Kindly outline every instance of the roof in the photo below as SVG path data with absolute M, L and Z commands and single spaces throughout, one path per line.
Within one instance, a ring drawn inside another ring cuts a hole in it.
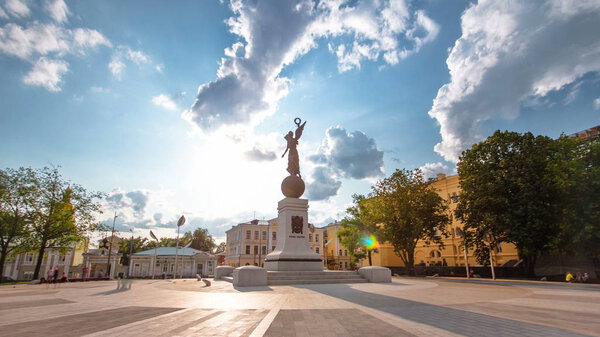
M 212 255 L 210 254 L 196 249 L 183 247 L 179 247 L 178 254 L 180 256 L 192 256 L 198 254 L 203 254 Z M 176 256 L 176 247 L 158 247 L 156 250 L 156 254 L 160 256 Z M 144 251 L 133 254 L 134 256 L 145 255 L 155 255 L 155 249 L 150 249 L 145 251 Z

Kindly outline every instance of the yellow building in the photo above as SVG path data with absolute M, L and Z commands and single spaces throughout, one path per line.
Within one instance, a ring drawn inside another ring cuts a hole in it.
M 451 215 L 452 223 L 446 228 L 450 234 L 448 238 L 441 238 L 444 244 L 443 248 L 436 244 L 427 245 L 423 240 L 418 241 L 415 251 L 415 265 L 461 266 L 465 266 L 464 248 L 461 244 L 460 232 L 463 228 L 463 224 L 458 220 L 454 216 L 460 194 L 459 175 L 447 176 L 444 174 L 438 174 L 436 181 L 431 185 L 443 199 L 449 201 L 449 211 Z M 386 266 L 404 266 L 402 260 L 394 253 L 393 248 L 389 243 L 382 243 L 379 252 L 372 254 L 373 265 Z M 505 243 L 500 243 L 493 251 L 494 266 L 501 266 L 507 262 L 513 260 L 518 260 L 518 254 L 516 248 L 513 244 Z M 479 265 L 476 260 L 471 251 L 467 250 L 468 262 L 471 266 Z M 369 265 L 366 259 L 362 264 Z
M 322 255 L 323 260 L 326 267 L 331 270 L 347 270 L 352 269 L 351 264 L 351 258 L 350 253 L 346 247 L 341 244 L 337 234 L 341 227 L 341 226 L 337 221 L 321 228 L 323 231 L 323 235 L 326 241 L 323 244 L 323 250 L 327 254 L 324 256 Z

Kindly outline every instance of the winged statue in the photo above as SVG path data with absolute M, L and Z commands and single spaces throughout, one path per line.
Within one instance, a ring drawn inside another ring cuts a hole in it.
M 282 159 L 288 152 L 288 164 L 287 171 L 292 175 L 296 175 L 301 178 L 300 170 L 299 165 L 299 157 L 297 149 L 298 141 L 302 135 L 306 121 L 301 124 L 301 118 L 295 118 L 294 123 L 296 124 L 297 128 L 295 132 L 289 131 L 285 137 L 287 143 L 287 147 L 285 151 L 282 156 Z

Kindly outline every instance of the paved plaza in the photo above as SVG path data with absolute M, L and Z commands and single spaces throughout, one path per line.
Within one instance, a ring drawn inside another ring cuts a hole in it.
M 276 286 L 237 289 L 225 281 L 214 281 L 210 287 L 194 280 L 143 280 L 122 284 L 112 281 L 62 284 L 58 286 L 34 285 L 0 286 L 0 336 L 320 336 L 594 336 L 600 336 L 600 285 L 531 282 L 393 277 L 392 284 L 347 284 Z

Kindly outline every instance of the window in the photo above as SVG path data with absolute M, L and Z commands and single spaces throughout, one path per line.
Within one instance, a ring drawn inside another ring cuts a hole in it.
M 250 253 L 250 245 L 246 245 L 245 254 L 249 255 Z
M 272 232 L 272 240 L 276 240 L 276 232 L 274 232 L 276 231 Z
M 341 262 L 339 262 L 339 268 L 342 269 L 343 269 L 343 263 Z
M 262 250 L 261 248 L 262 252 L 262 255 L 266 255 L 267 253 L 267 249 L 266 249 L 267 247 L 266 246 L 262 246 Z
M 254 247 L 254 254 L 257 255 L 258 255 L 259 248 L 260 247 L 256 245 L 252 247 Z
M 316 253 L 319 254 L 320 252 L 320 251 L 319 247 L 316 247 Z
M 315 241 L 318 242 L 319 242 L 319 234 L 315 234 Z
M 311 233 L 309 233 L 309 241 L 312 242 L 313 241 L 313 237 Z
M 348 262 L 343 263 L 345 264 L 345 268 L 348 269 L 349 268 L 348 263 Z
M 251 232 L 252 231 L 248 230 L 246 232 L 246 238 L 247 240 L 251 239 Z
M 342 256 L 342 251 L 340 248 L 339 252 L 339 256 Z
M 457 203 L 458 201 L 458 196 L 456 192 L 453 192 L 451 198 L 451 199 L 453 203 Z
M 266 231 L 262 231 L 262 240 L 266 241 L 267 237 L 267 233 Z
M 344 250 L 344 256 L 348 256 L 348 251 L 346 250 Z
M 496 250 L 498 253 L 502 253 L 502 247 L 500 243 L 498 243 L 496 249 Z
M 259 231 L 254 231 L 254 238 L 255 240 L 259 240 Z

